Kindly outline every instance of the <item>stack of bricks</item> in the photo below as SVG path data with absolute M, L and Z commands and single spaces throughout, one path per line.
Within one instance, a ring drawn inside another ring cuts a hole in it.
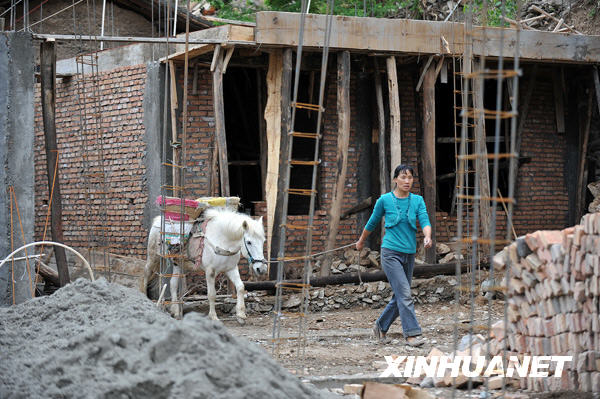
M 530 377 L 520 379 L 521 387 L 536 391 L 559 390 L 600 391 L 600 321 L 599 316 L 600 276 L 600 213 L 585 215 L 579 225 L 560 231 L 538 231 L 518 239 L 494 257 L 495 268 L 506 271 L 505 283 L 507 306 L 506 346 L 510 353 L 525 355 L 573 356 L 572 362 L 567 362 L 560 378 L 548 378 Z M 492 334 L 491 351 L 498 355 L 504 345 L 502 341 L 504 334 Z M 550 376 L 554 373 L 551 361 Z M 496 324 L 496 329 L 503 327 Z

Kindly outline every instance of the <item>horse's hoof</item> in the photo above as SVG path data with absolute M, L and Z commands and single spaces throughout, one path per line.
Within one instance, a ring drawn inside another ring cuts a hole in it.
M 238 324 L 242 326 L 245 325 L 246 321 L 245 318 L 237 317 L 237 320 Z

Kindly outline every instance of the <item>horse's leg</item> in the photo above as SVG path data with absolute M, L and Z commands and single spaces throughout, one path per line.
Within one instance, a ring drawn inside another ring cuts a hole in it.
M 173 269 L 172 276 L 170 279 L 170 283 L 171 301 L 172 303 L 170 308 L 172 313 L 175 318 L 180 319 L 182 315 L 182 306 L 179 302 L 178 291 L 179 281 L 180 279 L 178 275 L 181 273 L 181 268 L 173 263 Z
M 153 274 L 158 268 L 158 257 L 154 252 L 148 251 L 147 257 L 147 261 L 143 272 L 143 276 L 140 283 L 140 290 L 143 294 L 147 296 L 147 292 L 148 284 Z
M 236 266 L 235 268 L 227 272 L 226 271 L 226 275 L 235 286 L 236 290 L 237 300 L 236 313 L 237 319 L 239 324 L 244 324 L 246 318 L 244 297 L 245 291 L 244 285 L 241 279 L 238 268 Z
M 216 291 L 215 287 L 215 283 L 216 273 L 214 269 L 209 267 L 210 268 L 206 268 L 205 272 L 207 284 L 207 293 L 209 304 L 209 312 L 208 317 L 213 320 L 218 320 L 218 318 L 215 309 Z

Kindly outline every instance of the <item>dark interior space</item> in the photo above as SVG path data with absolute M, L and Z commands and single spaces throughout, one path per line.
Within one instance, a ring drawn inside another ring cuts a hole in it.
M 253 69 L 230 67 L 224 76 L 223 83 L 226 133 L 229 167 L 230 195 L 240 197 L 242 211 L 251 214 L 253 213 L 252 201 L 263 201 L 263 191 L 261 181 L 260 154 L 259 112 L 257 104 L 258 98 L 258 91 L 256 74 Z
M 460 139 L 462 119 L 460 112 L 462 105 L 459 76 L 453 74 L 451 67 L 448 73 L 448 83 L 436 83 L 436 157 L 437 199 L 438 209 L 455 215 L 456 208 L 455 189 L 457 185 L 456 176 L 456 155 L 460 150 L 460 142 L 454 138 Z M 495 110 L 497 106 L 497 80 L 487 78 L 484 82 L 484 107 L 489 110 Z M 508 193 L 508 178 L 509 162 L 501 159 L 498 166 L 498 188 L 502 196 L 506 197 Z M 499 129 L 499 153 L 509 152 L 510 119 L 501 119 Z M 495 138 L 496 120 L 492 117 L 485 120 L 486 140 L 486 146 L 488 154 L 493 154 L 495 149 Z M 475 163 L 469 160 L 464 184 L 469 194 L 473 194 Z M 507 85 L 504 81 L 501 96 L 501 110 L 510 110 Z M 467 132 L 467 153 L 471 154 L 475 152 L 474 137 L 474 130 L 470 127 Z M 494 162 L 491 158 L 488 162 L 490 188 L 493 183 L 493 174 Z M 456 84 L 452 83 L 452 75 L 456 76 Z M 473 124 L 473 119 L 469 118 L 469 124 Z
M 318 104 L 319 82 L 319 73 L 315 71 L 301 71 L 299 79 L 299 85 L 297 103 Z M 293 165 L 291 169 L 290 182 L 290 188 L 299 189 L 310 189 L 312 184 L 313 165 Z M 315 133 L 317 129 L 318 112 L 297 107 L 295 118 L 295 122 L 294 131 L 308 133 Z M 302 161 L 313 161 L 316 141 L 311 138 L 306 138 L 294 137 L 292 152 L 292 159 Z M 310 206 L 310 196 L 304 195 L 290 195 L 288 205 L 288 215 L 308 215 Z M 317 192 L 315 199 L 315 209 L 319 208 L 319 196 Z

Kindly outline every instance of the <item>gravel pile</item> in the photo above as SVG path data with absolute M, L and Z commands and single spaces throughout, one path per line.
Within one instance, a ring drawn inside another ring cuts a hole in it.
M 100 279 L 96 282 L 80 279 L 49 296 L 37 298 L 16 306 L 0 309 L 0 398 L 30 398 L 34 397 L 67 398 L 318 398 L 327 395 L 304 384 L 277 364 L 266 352 L 247 341 L 231 336 L 221 323 L 211 321 L 196 313 L 190 313 L 181 321 L 175 320 L 155 307 L 153 303 L 136 291 Z

